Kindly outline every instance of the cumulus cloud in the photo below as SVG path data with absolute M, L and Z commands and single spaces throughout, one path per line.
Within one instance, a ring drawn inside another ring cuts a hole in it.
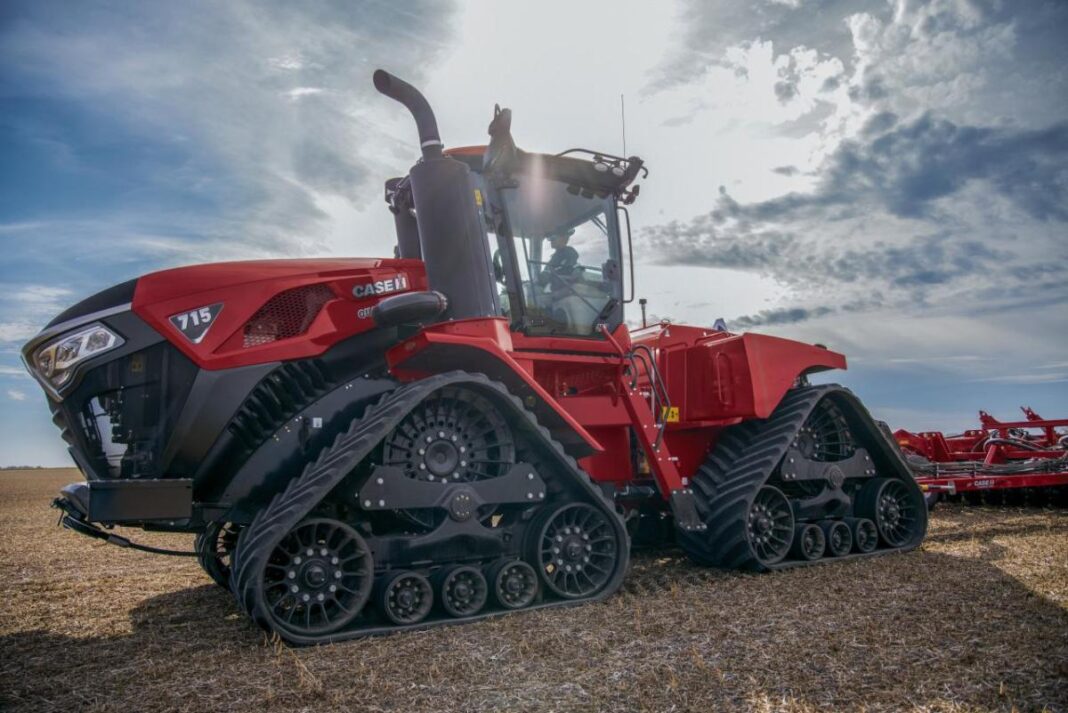
M 387 62 L 391 70 L 418 80 L 451 36 L 452 3 L 421 2 L 401 8 L 375 2 L 327 3 L 310 7 L 283 2 L 238 2 L 151 6 L 75 5 L 61 12 L 34 3 L 16 7 L 0 30 L 0 55 L 5 95 L 22 99 L 1 121 L 21 154 L 10 159 L 57 162 L 42 146 L 53 146 L 64 155 L 64 172 L 49 185 L 12 185 L 13 199 L 26 198 L 8 227 L 19 244 L 47 245 L 48 253 L 24 248 L 21 257 L 41 268 L 56 251 L 92 248 L 104 240 L 113 256 L 127 246 L 147 264 L 164 264 L 168 254 L 146 255 L 138 242 L 148 235 L 199 247 L 200 260 L 215 259 L 213 245 L 243 246 L 254 254 L 292 255 L 321 249 L 331 226 L 325 204 L 334 197 L 359 207 L 379 198 L 380 166 L 414 155 L 405 119 L 375 93 L 369 78 L 375 62 Z M 74 224 L 73 235 L 62 229 L 63 221 Z
M 898 123 L 895 115 L 882 113 L 872 117 L 858 138 L 843 141 L 820 167 L 818 189 L 810 194 L 794 194 L 743 207 L 726 200 L 719 214 L 747 215 L 767 219 L 781 215 L 837 206 L 858 207 L 879 207 L 898 217 L 930 216 L 937 200 L 960 191 L 970 181 L 988 181 L 991 188 L 1037 220 L 1068 220 L 1068 121 L 1037 130 L 964 126 L 925 114 L 912 121 Z
M 744 330 L 756 326 L 763 326 L 796 323 L 833 313 L 833 308 L 821 306 L 813 308 L 792 307 L 788 308 L 780 308 L 763 310 L 753 315 L 747 315 L 739 318 L 731 323 L 731 328 Z
M 813 100 L 834 106 L 815 129 L 822 152 L 809 168 L 792 164 L 770 169 L 783 177 L 811 179 L 807 188 L 760 201 L 740 202 L 722 186 L 709 212 L 695 218 L 646 228 L 640 237 L 645 251 L 663 264 L 717 267 L 768 275 L 790 288 L 790 303 L 737 318 L 732 323 L 741 328 L 785 324 L 888 307 L 952 311 L 966 304 L 971 311 L 995 311 L 1068 301 L 1068 291 L 1059 279 L 1068 260 L 1068 120 L 1068 106 L 1053 123 L 969 124 L 947 116 L 970 116 L 972 98 L 944 84 L 967 74 L 969 87 L 986 86 L 997 75 L 985 74 L 983 58 L 1013 56 L 1018 29 L 1026 24 L 986 4 L 933 2 L 921 5 L 899 2 L 890 15 L 863 12 L 845 17 L 854 49 L 849 71 L 831 98 Z M 777 83 L 764 80 L 765 89 L 784 105 L 797 99 L 789 76 L 799 48 L 774 56 L 783 70 Z M 749 45 L 722 53 L 723 62 Z M 808 37 L 807 44 L 820 47 L 819 37 Z M 811 84 L 800 95 L 813 97 Z
M 841 71 L 823 79 L 821 99 L 835 103 L 839 111 L 826 128 L 846 132 L 869 113 L 890 107 L 905 115 L 936 105 L 953 121 L 974 124 L 997 123 L 1008 120 L 1049 123 L 1064 113 L 1068 77 L 1061 69 L 1068 60 L 1068 45 L 1062 41 L 1068 28 L 1068 7 L 1061 3 L 1007 3 L 996 0 L 883 0 L 765 3 L 688 0 L 681 5 L 678 20 L 680 40 L 651 75 L 647 91 L 655 93 L 681 85 L 699 85 L 715 68 L 738 67 L 731 54 L 754 43 L 771 43 L 776 49 L 776 62 L 789 63 L 789 55 L 800 48 L 840 61 Z M 783 65 L 783 77 L 764 88 L 781 99 L 795 96 L 796 85 Z
M 25 393 L 19 390 L 13 389 L 8 389 L 6 392 L 9 399 L 15 401 L 24 401 L 27 397 Z
M 954 110 L 975 105 L 975 95 L 993 83 L 1002 85 L 1000 68 L 1010 64 L 1018 41 L 1019 24 L 1016 15 L 1000 7 L 1000 3 L 984 0 L 934 0 L 926 3 L 897 2 L 890 17 L 868 11 L 855 13 L 846 19 L 853 42 L 856 67 L 850 88 L 852 98 L 878 104 L 892 103 L 900 112 L 937 105 Z M 1032 13 L 1025 11 L 1019 15 L 1033 17 Z
M 794 323 L 845 311 L 854 312 L 883 307 L 981 305 L 986 309 L 1009 306 L 1039 296 L 1055 304 L 1068 299 L 1062 277 L 1068 251 L 1064 238 L 1068 225 L 1068 121 L 1040 129 L 963 126 L 926 114 L 907 121 L 885 111 L 872 116 L 856 137 L 842 141 L 817 168 L 815 188 L 749 204 L 737 201 L 722 187 L 712 211 L 691 220 L 650 227 L 641 233 L 639 243 L 662 263 L 719 267 L 764 274 L 795 288 L 795 304 L 744 316 L 733 323 L 740 327 Z
M 992 383 L 1021 384 L 1038 384 L 1059 383 L 1068 382 L 1068 373 L 1021 373 L 1005 374 L 977 379 L 977 381 Z
M 1006 374 L 994 364 L 1010 362 L 1020 366 L 992 384 L 1060 384 L 1063 368 L 1040 366 L 1060 363 L 1068 312 L 1068 287 L 1063 278 L 1068 262 L 1068 151 L 1068 6 L 1056 3 L 1002 3 L 984 0 L 896 1 L 865 4 L 827 2 L 799 8 L 766 5 L 726 8 L 716 3 L 691 3 L 680 26 L 682 41 L 654 73 L 649 91 L 715 95 L 732 69 L 731 82 L 747 84 L 745 91 L 732 88 L 731 103 L 699 102 L 689 122 L 714 122 L 722 112 L 807 148 L 776 162 L 762 161 L 777 195 L 737 198 L 747 187 L 729 175 L 702 215 L 645 228 L 637 242 L 644 256 L 668 265 L 700 265 L 771 277 L 784 289 L 769 306 L 727 319 L 732 329 L 772 328 L 776 333 L 838 346 L 868 368 L 899 369 L 920 365 L 988 378 Z M 762 95 L 766 103 L 758 115 L 731 114 L 735 98 Z M 998 358 L 961 352 L 962 345 L 997 349 Z M 825 73 L 805 78 L 805 59 Z M 768 152 L 790 145 L 779 139 Z
M 730 321 L 729 329 L 744 330 L 760 327 L 790 325 L 831 316 L 870 311 L 883 305 L 883 296 L 875 291 L 871 296 L 833 305 L 795 306 L 761 310 L 756 313 L 742 316 Z
M 28 322 L 0 322 L 0 343 L 19 344 L 27 340 L 37 334 L 40 328 L 40 325 Z
M 885 8 L 885 0 L 827 0 L 820 2 L 818 12 L 814 11 L 799 0 L 788 0 L 759 3 L 740 3 L 729 0 L 686 0 L 679 5 L 678 16 L 680 40 L 667 54 L 651 76 L 646 91 L 655 92 L 700 80 L 712 69 L 722 67 L 737 68 L 738 64 L 726 55 L 735 48 L 757 41 L 773 41 L 775 45 L 789 48 L 802 47 L 817 47 L 826 54 L 833 54 L 851 63 L 851 36 L 844 20 L 851 14 L 867 10 L 875 12 Z
M 381 178 L 416 155 L 410 120 L 374 91 L 369 76 L 378 63 L 417 82 L 452 37 L 453 3 L 424 0 L 401 7 L 375 2 L 296 4 L 239 0 L 149 6 L 88 3 L 62 9 L 35 3 L 11 4 L 0 27 L 0 85 L 6 108 L 0 115 L 0 148 L 7 176 L 0 205 L 5 264 L 0 273 L 6 298 L 0 308 L 0 348 L 9 351 L 65 307 L 81 297 L 138 274 L 178 264 L 327 253 L 338 230 L 337 212 L 345 215 L 381 201 Z
M 1049 224 L 1047 248 L 1062 252 L 1059 239 L 1068 216 L 1068 123 L 1037 131 L 958 126 L 927 115 L 842 143 L 820 168 L 817 189 L 808 193 L 793 193 L 766 201 L 741 205 L 722 188 L 714 210 L 687 223 L 674 222 L 648 229 L 643 236 L 665 261 L 768 272 L 786 281 L 827 278 L 844 282 L 881 276 L 903 285 L 946 281 L 957 274 L 968 274 L 1009 257 L 994 244 L 946 231 L 946 206 L 939 201 L 960 194 L 970 182 L 982 182 L 993 194 L 1040 225 Z M 829 239 L 846 220 L 868 219 L 874 214 L 886 214 L 891 233 L 926 232 L 892 241 L 858 235 L 851 240 L 837 243 Z M 822 223 L 829 227 L 822 236 L 796 230 L 800 221 L 809 229 Z M 902 228 L 892 221 L 913 221 Z

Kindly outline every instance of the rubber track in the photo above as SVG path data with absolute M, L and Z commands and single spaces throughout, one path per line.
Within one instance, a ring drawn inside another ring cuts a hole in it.
M 577 484 L 588 492 L 590 504 L 599 506 L 616 528 L 621 547 L 616 571 L 605 587 L 597 595 L 584 599 L 547 602 L 531 609 L 596 601 L 606 598 L 620 588 L 629 558 L 629 542 L 625 528 L 612 503 L 562 447 L 523 404 L 502 385 L 480 374 L 453 371 L 398 387 L 372 406 L 328 447 L 261 510 L 242 534 L 233 557 L 231 588 L 239 604 L 257 624 L 272 631 L 271 620 L 260 598 L 259 578 L 271 553 L 289 531 L 319 503 L 413 409 L 430 394 L 446 386 L 463 385 L 495 393 L 497 405 L 512 408 L 509 421 L 517 431 L 525 418 L 528 435 L 534 436 L 547 454 L 554 457 L 563 472 L 572 474 Z M 357 628 L 319 637 L 299 636 L 281 629 L 276 630 L 288 642 L 299 645 L 326 643 L 405 629 L 424 628 L 439 624 L 471 621 L 509 612 L 489 612 L 468 617 L 402 627 L 388 626 Z
M 677 532 L 679 543 L 691 558 L 700 564 L 727 569 L 773 570 L 880 555 L 914 548 L 922 539 L 898 549 L 880 549 L 868 554 L 854 554 L 808 562 L 791 560 L 768 566 L 756 561 L 746 535 L 746 517 L 753 498 L 775 469 L 810 413 L 821 399 L 833 394 L 844 395 L 842 406 L 852 408 L 860 419 L 870 424 L 870 435 L 896 466 L 897 473 L 886 473 L 906 481 L 916 487 L 903 460 L 889 445 L 870 416 L 849 391 L 837 385 L 792 388 L 768 419 L 750 421 L 725 429 L 713 452 L 692 479 L 699 514 L 708 526 L 706 531 L 698 533 Z
M 224 588 L 228 588 L 228 583 L 216 560 L 216 539 L 219 535 L 220 524 L 214 523 L 209 523 L 206 530 L 197 534 L 194 540 L 194 549 L 197 554 L 197 559 L 199 564 L 215 583 Z

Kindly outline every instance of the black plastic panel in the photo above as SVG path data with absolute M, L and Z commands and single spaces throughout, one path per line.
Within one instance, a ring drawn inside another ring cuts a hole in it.
M 89 520 L 97 522 L 137 522 L 149 520 L 178 520 L 190 518 L 192 511 L 192 479 L 155 479 L 151 480 L 109 481 L 97 481 L 90 483 L 89 508 Z
M 73 319 L 133 302 L 132 301 L 138 279 L 133 279 L 108 288 L 93 295 L 83 300 L 63 311 L 47 324 L 45 328 L 54 326 Z

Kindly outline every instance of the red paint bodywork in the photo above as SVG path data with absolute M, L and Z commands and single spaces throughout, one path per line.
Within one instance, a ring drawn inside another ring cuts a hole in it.
M 1022 407 L 1026 421 L 1001 422 L 983 411 L 979 412 L 981 428 L 967 430 L 960 435 L 947 436 L 937 431 L 913 433 L 901 428 L 893 434 L 904 452 L 916 454 L 936 464 L 946 464 L 946 472 L 919 473 L 917 479 L 923 489 L 953 493 L 989 490 L 1016 489 L 1068 485 L 1068 470 L 1062 461 L 1068 453 L 1063 444 L 1064 435 L 1056 429 L 1068 427 L 1068 419 L 1044 419 L 1027 407 Z M 1037 466 L 1026 473 L 1000 474 L 990 471 L 991 467 L 1025 463 Z M 1015 434 L 1008 442 L 1004 440 L 1009 433 Z M 961 465 L 965 467 L 965 472 L 960 472 Z
M 354 286 L 402 275 L 406 277 L 410 290 L 426 290 L 425 270 L 421 261 L 394 259 L 332 259 L 271 260 L 221 263 L 182 267 L 149 274 L 140 278 L 135 291 L 132 308 L 135 313 L 163 335 L 201 368 L 211 370 L 224 369 L 274 361 L 315 357 L 342 340 L 375 327 L 370 315 L 360 316 L 360 310 L 374 305 L 380 297 L 355 298 L 352 291 Z M 323 308 L 302 336 L 244 349 L 233 337 L 240 334 L 250 318 L 275 295 L 290 289 L 317 284 L 327 285 L 335 296 Z M 190 342 L 170 322 L 170 316 L 219 302 L 225 306 L 199 345 Z
M 546 426 L 565 425 L 575 430 L 595 452 L 579 461 L 595 480 L 623 485 L 642 477 L 643 466 L 660 484 L 662 493 L 683 487 L 713 447 L 720 429 L 747 419 L 767 417 L 801 374 L 847 366 L 843 355 L 822 348 L 758 334 L 737 334 L 667 323 L 632 333 L 623 325 L 609 338 L 532 337 L 510 331 L 504 318 L 468 320 L 432 325 L 390 350 L 386 357 L 393 373 L 403 380 L 413 380 L 455 368 L 474 368 L 506 382 L 513 391 L 526 386 L 533 398 L 528 403 Z M 643 372 L 632 389 L 624 370 L 629 364 L 623 354 L 638 344 L 651 347 L 673 403 L 678 406 L 678 418 L 668 423 L 661 444 L 655 444 L 657 421 L 648 405 L 649 375 Z M 645 455 L 635 473 L 631 433 Z
M 656 479 L 665 494 L 684 486 L 715 444 L 720 429 L 751 418 L 766 418 L 802 374 L 846 367 L 845 356 L 823 348 L 764 335 L 742 334 L 666 323 L 631 332 L 623 325 L 613 334 L 587 338 L 533 337 L 511 331 L 505 318 L 484 318 L 433 324 L 391 348 L 385 357 L 393 376 L 405 382 L 454 369 L 478 371 L 505 383 L 537 413 L 539 421 L 582 456 L 581 464 L 595 480 L 623 486 L 637 480 Z M 427 290 L 423 264 L 418 260 L 380 259 L 321 259 L 224 263 L 172 269 L 140 278 L 132 309 L 203 369 L 226 369 L 266 362 L 314 357 L 350 336 L 375 328 L 368 309 L 384 296 L 353 297 L 353 287 L 403 274 L 409 290 Z M 244 348 L 239 337 L 251 317 L 273 297 L 286 290 L 319 284 L 328 286 L 333 295 L 301 336 Z M 675 410 L 668 414 L 662 437 L 650 403 L 650 373 L 639 367 L 635 379 L 625 370 L 633 364 L 626 356 L 634 347 L 650 349 Z M 221 302 L 224 306 L 200 344 L 191 343 L 169 321 L 173 315 Z

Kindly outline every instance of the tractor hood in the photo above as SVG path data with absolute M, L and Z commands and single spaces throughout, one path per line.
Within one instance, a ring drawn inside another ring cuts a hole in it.
M 22 348 L 24 362 L 49 396 L 50 409 L 73 458 L 89 479 L 191 477 L 236 450 L 260 443 L 291 416 L 338 385 L 368 372 L 397 338 L 397 329 L 376 323 L 377 306 L 395 295 L 404 300 L 425 286 L 424 270 L 419 260 L 345 259 L 248 261 L 184 267 L 152 273 L 95 294 L 64 312 Z
M 217 369 L 316 356 L 339 341 L 375 327 L 371 309 L 384 297 L 427 288 L 422 262 L 415 260 L 360 258 L 277 260 L 222 263 L 193 266 L 153 273 L 139 279 L 132 301 L 133 311 L 202 368 Z
M 143 341 L 146 334 L 165 340 L 201 369 L 216 370 L 317 356 L 342 340 L 375 328 L 372 310 L 383 297 L 426 289 L 425 270 L 419 260 L 360 258 L 249 261 L 190 266 L 155 272 L 96 293 L 61 313 L 23 347 L 22 356 L 28 368 L 55 401 L 76 386 L 84 372 Z

